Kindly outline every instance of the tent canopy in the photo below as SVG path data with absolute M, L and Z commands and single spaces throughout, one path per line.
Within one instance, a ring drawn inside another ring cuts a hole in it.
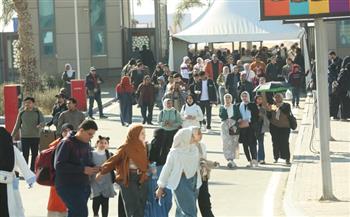
M 244 41 L 255 41 L 278 40 L 285 40 L 300 39 L 304 33 L 303 29 L 294 24 L 282 24 L 282 21 L 260 21 L 260 0 L 215 0 L 211 6 L 198 18 L 189 26 L 181 32 L 174 34 L 173 37 L 191 43 L 206 43 Z

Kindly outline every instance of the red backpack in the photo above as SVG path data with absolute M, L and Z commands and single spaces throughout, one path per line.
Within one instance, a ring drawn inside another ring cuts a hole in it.
M 35 166 L 36 182 L 41 185 L 48 186 L 54 186 L 55 171 L 54 166 L 54 157 L 57 146 L 53 146 L 40 152 L 40 153 L 37 157 L 35 162 Z

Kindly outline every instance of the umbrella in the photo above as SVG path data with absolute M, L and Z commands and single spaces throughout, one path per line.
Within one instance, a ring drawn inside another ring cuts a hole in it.
M 252 91 L 257 92 L 284 92 L 288 90 L 291 86 L 288 83 L 284 82 L 276 81 L 272 81 L 264 84 L 259 85 Z

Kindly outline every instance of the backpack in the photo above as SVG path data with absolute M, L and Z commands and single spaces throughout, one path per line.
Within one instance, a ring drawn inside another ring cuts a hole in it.
M 35 166 L 36 182 L 41 185 L 48 186 L 54 186 L 55 173 L 54 162 L 55 151 L 57 147 L 58 146 L 54 146 L 44 150 L 40 152 L 40 153 L 37 157 L 35 162 Z
M 110 173 L 111 175 L 112 183 L 115 183 L 116 181 L 116 176 L 114 171 L 113 169 Z M 114 155 L 107 150 L 105 150 L 106 160 L 107 160 L 111 157 Z

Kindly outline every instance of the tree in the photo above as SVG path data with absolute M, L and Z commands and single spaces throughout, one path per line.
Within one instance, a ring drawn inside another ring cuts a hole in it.
M 31 21 L 31 15 L 28 8 L 28 0 L 2 0 L 3 9 L 3 13 L 0 19 L 3 20 L 5 24 L 8 24 L 12 18 L 15 11 L 17 13 L 19 26 L 18 31 L 19 41 L 16 48 L 19 53 L 19 67 L 21 83 L 23 86 L 23 93 L 26 95 L 31 95 L 36 89 L 40 87 L 40 81 L 37 70 L 36 65 L 36 60 L 34 48 L 33 31 Z
M 210 6 L 211 2 L 210 0 L 181 0 L 178 4 L 176 8 L 176 10 L 174 20 L 174 24 L 175 28 L 178 27 L 182 28 L 181 27 L 181 23 L 183 19 L 184 15 L 184 12 L 192 8 L 197 7 L 202 7 L 207 5 Z

